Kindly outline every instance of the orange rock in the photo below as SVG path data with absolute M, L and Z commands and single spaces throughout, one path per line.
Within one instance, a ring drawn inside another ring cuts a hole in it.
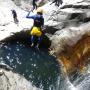
M 78 69 L 79 70 L 82 72 L 86 70 L 87 70 L 86 67 L 86 66 L 88 63 L 89 62 L 88 59 L 90 56 L 90 35 L 88 34 L 87 34 L 83 36 L 81 40 L 78 41 L 75 45 L 71 47 L 71 46 L 66 47 L 68 46 L 66 46 L 64 51 L 59 54 L 59 57 L 63 64 L 66 69 L 66 72 L 70 74 L 71 73 Z

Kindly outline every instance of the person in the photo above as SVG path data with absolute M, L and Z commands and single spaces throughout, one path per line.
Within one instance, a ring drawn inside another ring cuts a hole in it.
M 54 0 L 50 5 L 53 3 L 55 3 L 56 6 L 58 6 L 64 2 L 61 0 Z
M 37 9 L 37 3 L 36 5 L 37 0 L 33 0 L 32 3 L 33 7 L 32 11 L 35 9 Z
M 19 22 L 17 18 L 17 14 L 15 10 L 11 10 L 12 12 L 13 17 L 14 21 L 14 23 L 18 24 L 18 22 Z
M 42 40 L 43 31 L 44 23 L 43 13 L 43 9 L 42 8 L 38 8 L 37 10 L 37 14 L 30 16 L 29 17 L 30 11 L 27 15 L 26 18 L 32 18 L 34 21 L 34 23 L 30 33 L 31 35 L 31 47 L 35 46 L 34 45 L 35 39 L 36 36 L 38 39 L 36 47 L 37 48 L 39 49 L 39 46 Z

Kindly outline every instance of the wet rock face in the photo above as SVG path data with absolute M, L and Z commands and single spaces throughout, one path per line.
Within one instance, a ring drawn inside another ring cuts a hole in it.
M 85 70 L 90 61 L 89 59 L 90 57 L 90 36 L 86 35 L 87 36 L 83 36 L 83 38 L 77 42 L 74 46 L 70 47 L 72 46 L 66 46 L 65 50 L 60 53 L 60 58 L 64 64 L 68 73 L 71 73 L 76 70 L 77 71 L 78 70 L 79 72 L 79 68 L 82 73 L 84 69 Z
M 86 0 L 83 1 L 78 3 L 70 4 L 65 5 L 61 7 L 62 8 L 57 10 L 59 11 L 55 11 L 52 15 L 54 16 L 52 17 L 54 18 L 50 19 L 51 17 L 47 20 L 52 20 L 52 22 L 50 21 L 47 22 L 49 27 L 50 26 L 52 25 L 55 28 L 57 28 L 57 31 L 54 32 L 50 38 L 52 42 L 51 47 L 51 54 L 52 54 L 56 55 L 60 60 L 60 64 L 61 62 L 62 61 L 65 68 L 66 68 L 66 73 L 67 71 L 69 75 L 70 74 L 78 70 L 82 72 L 85 70 L 86 70 L 87 62 L 90 62 L 88 58 L 90 58 L 89 55 L 90 57 L 90 38 L 89 34 L 85 34 L 89 32 L 90 32 L 89 25 L 90 25 L 89 21 L 90 23 L 90 13 L 89 9 L 90 5 L 90 2 Z M 56 14 L 54 13 L 58 13 L 56 18 Z M 64 17 L 64 18 L 61 17 L 65 16 Z
M 89 22 L 90 20 L 90 14 L 88 13 L 90 13 L 89 9 L 90 5 L 90 2 L 89 2 L 85 0 L 83 1 L 82 1 L 78 3 L 79 2 L 76 3 L 59 6 L 61 7 L 59 8 L 58 9 L 55 7 L 53 7 L 57 9 L 55 9 L 53 9 L 51 12 L 49 9 L 48 14 L 47 12 L 45 18 L 46 20 L 46 25 L 55 27 L 56 28 L 59 30 L 64 29 L 62 28 L 66 28 L 70 26 L 75 26 L 76 27 L 82 24 L 83 23 Z
M 58 15 L 56 10 L 56 15 L 54 12 L 54 15 L 52 13 L 53 17 L 52 15 L 50 18 L 47 19 L 50 20 L 46 23 L 48 26 L 52 26 L 59 30 L 63 29 L 64 28 L 65 28 L 72 26 L 76 26 L 74 27 L 81 25 L 81 24 L 89 21 L 90 19 L 89 17 L 87 17 L 86 13 L 82 12 L 83 11 L 77 10 L 73 11 L 73 9 L 70 10 L 70 12 L 66 12 L 70 9 L 67 9 L 65 12 L 64 9 L 60 9 L 63 11 L 58 11 L 59 12 Z

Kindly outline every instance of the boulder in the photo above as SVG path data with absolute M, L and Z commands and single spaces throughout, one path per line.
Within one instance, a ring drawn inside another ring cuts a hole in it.
M 32 83 L 28 81 L 22 76 L 16 73 L 11 70 L 8 70 L 8 71 L 4 69 L 2 68 L 4 67 L 0 68 L 0 90 L 41 90 L 32 85 Z M 0 65 L 0 67 L 1 67 L 1 66 Z

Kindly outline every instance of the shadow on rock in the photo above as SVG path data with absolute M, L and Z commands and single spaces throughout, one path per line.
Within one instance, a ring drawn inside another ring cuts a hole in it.
M 24 44 L 28 46 L 30 46 L 31 42 L 30 30 L 26 31 L 22 31 L 17 33 L 15 33 L 11 36 L 1 41 L 2 42 L 7 43 L 11 42 L 9 43 L 19 42 Z M 40 45 L 41 50 L 42 49 L 44 49 L 48 50 L 49 46 L 50 48 L 51 42 L 47 36 L 45 35 L 43 35 L 43 39 Z M 37 39 L 36 37 L 35 43 L 37 43 Z

